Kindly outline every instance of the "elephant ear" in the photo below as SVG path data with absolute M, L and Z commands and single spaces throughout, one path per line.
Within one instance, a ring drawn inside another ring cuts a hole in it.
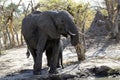
M 53 19 L 52 16 L 49 15 L 45 13 L 45 14 L 40 15 L 40 18 L 38 20 L 38 24 L 40 31 L 41 31 L 49 36 L 50 38 L 55 39 L 60 38 L 60 36 L 57 30 L 57 28 Z

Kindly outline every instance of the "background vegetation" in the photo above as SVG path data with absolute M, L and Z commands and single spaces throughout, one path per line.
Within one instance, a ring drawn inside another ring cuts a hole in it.
M 93 21 L 96 11 L 97 10 L 101 11 L 102 13 L 110 18 L 110 21 L 114 22 L 114 16 L 111 14 L 114 14 L 116 7 L 117 3 L 116 0 L 113 3 L 112 1 L 114 0 L 106 0 L 103 2 L 101 3 L 104 5 L 92 6 L 91 8 L 91 4 L 88 2 L 84 3 L 81 1 L 78 3 L 73 0 L 39 0 L 38 4 L 37 2 L 36 4 L 34 0 L 30 0 L 29 3 L 30 4 L 22 3 L 22 0 L 19 0 L 19 2 L 17 4 L 12 2 L 12 0 L 0 0 L 0 54 L 2 50 L 4 50 L 15 47 L 20 47 L 18 46 L 24 45 L 24 40 L 21 33 L 21 23 L 23 18 L 28 14 L 35 10 L 43 11 L 48 10 L 67 10 L 74 18 L 75 22 L 81 32 L 82 28 L 83 29 L 87 30 L 90 26 L 92 21 Z

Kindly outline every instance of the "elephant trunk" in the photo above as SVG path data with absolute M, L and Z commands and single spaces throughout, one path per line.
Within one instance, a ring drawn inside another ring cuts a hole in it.
M 74 47 L 75 46 L 79 43 L 79 36 L 77 28 L 74 24 L 73 26 L 75 27 L 71 27 L 71 30 L 70 28 L 69 34 L 71 38 L 71 43 Z
M 71 36 L 71 43 L 74 47 L 75 46 L 78 44 L 79 40 L 79 36 L 77 35 L 73 36 Z

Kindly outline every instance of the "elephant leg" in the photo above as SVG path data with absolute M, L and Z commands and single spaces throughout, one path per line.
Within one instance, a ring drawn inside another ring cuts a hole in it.
M 45 45 L 47 40 L 47 36 L 45 34 L 41 34 L 37 44 L 36 57 L 34 67 L 34 72 L 32 72 L 36 75 L 40 74 L 39 73 L 39 71 L 41 75 L 42 60 L 42 57 Z
M 57 68 L 60 68 L 60 64 L 61 58 L 61 52 L 62 52 L 59 47 L 59 53 L 58 57 Z
M 34 63 L 35 63 L 36 58 L 36 50 L 32 48 L 29 48 L 30 51 L 33 58 Z M 35 69 L 35 64 L 33 66 L 33 67 L 34 70 Z M 33 71 L 33 74 L 35 72 L 33 69 Z
M 62 50 L 60 50 L 58 58 L 57 67 L 58 68 L 60 68 L 61 65 L 62 69 L 64 68 L 63 63 L 63 59 Z
M 59 47 L 59 53 L 57 65 L 57 68 L 60 68 L 61 65 L 62 69 L 64 68 L 63 65 L 63 54 L 62 56 L 63 52 L 62 54 L 63 50 L 63 46 L 61 44 L 60 42 Z
M 33 58 L 35 64 L 36 56 L 36 50 L 31 48 L 29 49 Z
M 63 62 L 63 55 L 62 50 L 59 54 L 60 60 L 59 58 L 61 65 L 62 69 L 64 69 Z
M 55 40 L 54 43 L 55 43 L 53 47 L 51 60 L 49 61 L 51 61 L 50 64 L 50 69 L 49 73 L 56 74 L 57 72 L 57 65 L 59 53 L 59 40 Z
M 50 48 L 46 49 L 47 62 L 47 66 L 50 66 L 50 61 L 52 54 L 52 48 Z

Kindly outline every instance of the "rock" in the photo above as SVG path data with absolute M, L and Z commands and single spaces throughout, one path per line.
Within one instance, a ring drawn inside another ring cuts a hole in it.
M 107 66 L 102 65 L 104 66 L 97 67 L 95 68 L 93 72 L 94 72 L 96 76 L 103 76 L 101 77 L 105 76 L 108 76 L 109 74 L 109 70 L 110 72 L 111 68 Z

